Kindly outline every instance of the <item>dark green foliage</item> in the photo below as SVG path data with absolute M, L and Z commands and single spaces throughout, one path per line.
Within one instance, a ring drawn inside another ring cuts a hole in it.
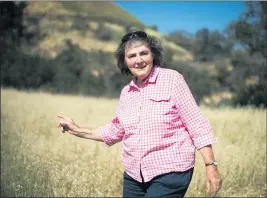
M 30 28 L 33 21 L 24 19 L 24 10 L 28 4 L 25 2 L 0 2 L 0 10 L 1 14 L 0 19 L 0 54 L 1 76 L 1 86 L 10 86 L 15 87 L 19 89 L 25 88 L 30 89 L 34 89 L 38 88 L 43 84 L 50 83 L 53 77 L 52 72 L 50 67 L 49 60 L 43 58 L 38 55 L 29 55 L 27 52 L 31 46 L 35 45 L 41 38 L 40 32 L 39 30 L 38 21 L 34 20 L 35 28 Z M 29 47 L 25 47 L 26 44 Z
M 8 55 L 14 50 L 15 47 L 20 45 L 24 32 L 25 28 L 23 25 L 23 9 L 25 8 L 26 4 L 27 3 L 21 2 L 23 3 L 9 2 L 0 2 L 0 14 L 1 12 L 0 19 L 0 63 L 1 65 L 6 64 L 6 60 L 8 59 Z
M 122 35 L 119 33 L 113 30 L 109 27 L 104 24 L 103 22 L 99 22 L 99 25 L 97 29 L 95 31 L 94 29 L 95 37 L 95 38 L 101 41 L 111 41 L 120 42 L 121 38 Z
M 259 53 L 261 53 L 265 58 L 266 56 L 266 50 L 267 42 L 266 44 L 267 30 L 267 7 L 266 9 L 267 2 L 259 2 L 256 1 L 252 2 L 246 2 L 247 8 L 247 9 L 240 17 L 238 21 L 234 21 L 229 25 L 228 30 L 232 37 L 239 41 L 241 45 L 247 49 L 250 54 Z
M 244 106 L 245 105 L 249 105 L 259 107 L 264 106 L 262 107 L 267 107 L 267 87 L 262 84 L 258 84 L 254 85 L 251 85 L 241 89 L 238 91 L 237 91 L 233 100 L 233 104 L 236 105 L 240 105 Z
M 165 46 L 163 53 L 163 64 L 168 67 L 172 65 L 173 63 L 173 59 L 174 53 L 170 48 L 166 47 Z
M 9 55 L 9 60 L 5 62 L 5 63 L 1 65 L 1 86 L 15 87 L 19 89 L 33 89 L 40 88 L 41 85 L 51 84 L 54 76 L 54 69 L 52 68 L 51 61 L 41 57 L 38 55 L 28 55 L 19 51 L 14 50 L 13 53 L 14 56 Z
M 88 52 L 75 45 L 70 40 L 66 40 L 66 47 L 58 56 L 51 60 L 43 58 L 38 55 L 29 55 L 21 52 L 21 50 L 13 51 L 13 56 L 9 55 L 9 60 L 5 62 L 1 65 L 1 84 L 5 87 L 14 87 L 18 89 L 40 89 L 52 92 L 74 94 L 80 94 L 98 96 L 109 96 L 118 97 L 123 86 L 127 84 L 127 77 L 124 77 L 112 62 L 113 58 L 113 54 L 101 51 L 97 52 Z M 96 71 L 99 75 L 94 75 L 92 71 Z
M 6 39 L 8 37 L 13 40 L 16 40 L 16 42 L 19 42 L 19 40 L 24 34 L 25 27 L 23 25 L 23 11 L 26 6 L 25 2 L 16 3 L 18 2 L 7 2 L 3 1 L 5 2 L 0 2 L 0 14 L 1 12 L 0 19 L 1 23 L 0 24 L 0 28 L 1 42 L 7 42 Z
M 82 49 L 78 46 L 73 44 L 70 40 L 66 41 L 67 46 L 66 49 L 61 52 L 53 61 L 56 71 L 55 77 L 53 83 L 57 92 L 64 93 L 75 93 L 75 94 L 79 93 L 83 94 L 100 95 L 105 95 L 107 87 L 105 85 L 103 78 L 105 77 L 100 72 L 99 76 L 94 76 L 91 71 L 96 68 L 100 68 L 97 64 L 101 64 L 100 57 L 104 57 L 106 55 L 100 56 L 104 53 L 102 52 L 95 53 L 97 52 L 90 53 Z M 102 58 L 102 63 L 105 63 L 106 59 Z M 92 66 L 90 65 L 95 64 Z
M 236 91 L 246 86 L 246 80 L 251 77 L 255 76 L 260 80 L 257 82 L 263 81 L 265 71 L 264 63 L 265 65 L 264 59 L 258 54 L 250 55 L 247 51 L 241 50 L 237 50 L 232 53 L 231 58 L 231 63 L 233 66 L 233 70 L 225 79 L 228 84 L 233 91 Z
M 100 96 L 118 97 L 121 90 L 131 79 L 121 74 L 115 63 L 114 54 L 101 51 L 87 51 L 72 43 L 72 40 L 67 40 L 64 48 L 54 59 L 49 59 L 37 53 L 33 53 L 32 49 L 46 35 L 41 35 L 39 25 L 39 19 L 44 17 L 42 12 L 35 15 L 25 14 L 24 10 L 28 3 L 24 2 L 0 2 L 1 13 L 0 24 L 0 46 L 1 86 L 6 87 L 14 87 L 20 89 L 39 89 L 51 92 Z M 230 24 L 226 31 L 211 31 L 207 28 L 200 29 L 194 36 L 181 30 L 174 32 L 164 38 L 185 48 L 193 53 L 195 62 L 174 62 L 173 57 L 175 52 L 167 46 L 164 50 L 164 66 L 177 70 L 184 76 L 198 104 L 204 97 L 221 90 L 230 90 L 234 95 L 233 105 L 245 105 L 266 106 L 266 89 L 267 85 L 266 52 L 267 46 L 266 42 L 267 26 L 266 17 L 267 9 L 266 2 L 247 2 L 248 10 L 236 21 Z M 143 30 L 145 26 L 139 21 L 124 11 L 120 12 L 118 6 L 113 6 L 112 10 L 117 10 L 122 18 L 110 12 L 110 8 L 103 2 L 92 3 L 58 2 L 62 7 L 56 8 L 68 10 L 71 14 L 50 13 L 45 16 L 47 20 L 61 20 L 61 22 L 73 21 L 72 30 L 76 30 L 83 35 L 87 35 L 88 27 L 88 21 L 94 21 L 99 22 L 98 30 L 92 29 L 96 38 L 102 41 L 114 41 L 119 43 L 122 35 L 110 28 L 105 22 L 119 24 L 125 26 L 125 33 L 135 28 Z M 216 76 L 212 76 L 202 68 L 193 67 L 198 62 L 214 63 Z M 52 23 L 50 29 L 56 28 L 58 32 L 63 33 L 69 30 L 65 27 L 57 27 Z M 157 31 L 157 25 L 149 27 Z M 253 78 L 255 83 L 246 83 Z M 237 44 L 239 45 L 238 50 L 232 47 Z M 100 9 L 106 12 L 96 12 Z M 230 65 L 233 70 L 228 70 Z
M 112 38 L 112 31 L 108 28 L 104 26 L 102 22 L 100 22 L 98 28 L 95 32 L 96 38 L 103 41 L 110 41 Z
M 112 90 L 114 90 L 114 93 L 110 94 L 114 96 L 115 95 L 119 95 L 123 87 L 129 82 L 130 82 L 131 78 L 131 76 L 126 76 L 121 74 L 119 70 L 111 76 L 110 80 L 112 84 L 111 83 L 112 87 Z
M 216 31 L 211 31 L 207 28 L 203 28 L 196 33 L 195 39 L 193 42 L 192 51 L 195 57 L 195 60 L 203 62 L 212 61 L 213 61 L 227 57 L 231 52 L 233 45 L 232 41 L 228 39 L 226 35 L 225 36 L 222 32 Z
M 232 56 L 232 62 L 234 69 L 231 76 L 229 80 L 235 85 L 231 87 L 236 91 L 234 102 L 236 104 L 244 105 L 253 104 L 259 106 L 261 102 L 266 108 L 266 95 L 267 95 L 266 91 L 267 81 L 266 83 L 267 75 L 267 67 L 266 63 L 267 53 L 267 8 L 267 2 L 246 2 L 247 6 L 247 10 L 241 16 L 238 21 L 231 23 L 228 28 L 228 31 L 232 38 L 232 39 L 237 41 L 246 50 L 240 51 L 236 51 Z M 245 79 L 253 76 L 257 76 L 258 80 L 255 85 L 248 85 L 244 83 Z
M 24 15 L 24 10 L 27 6 L 27 2 L 15 2 L 11 1 L 7 2 L 0 2 L 0 40 L 1 52 L 0 56 L 5 56 L 5 53 L 16 48 L 22 44 L 23 42 L 28 44 L 35 45 L 43 37 L 40 33 L 39 28 L 38 19 L 34 19 L 30 17 L 26 19 Z M 35 24 L 33 29 L 32 24 Z
M 175 31 L 171 33 L 167 36 L 166 35 L 166 39 L 175 43 L 176 44 L 181 46 L 190 51 L 194 50 L 193 49 L 194 39 L 193 35 L 189 33 L 182 30 L 179 30 Z
M 231 75 L 231 71 L 228 68 L 228 64 L 226 60 L 220 60 L 216 62 L 215 61 L 215 66 L 217 70 L 218 74 L 217 74 L 216 78 L 222 87 L 228 87 L 230 86 L 230 82 L 227 81 L 228 77 Z
M 71 28 L 74 29 L 75 29 L 83 36 L 85 36 L 87 32 L 90 28 L 90 27 L 86 22 L 86 21 L 83 16 L 78 16 L 80 15 L 76 16 L 75 16 L 73 20 L 73 23 Z

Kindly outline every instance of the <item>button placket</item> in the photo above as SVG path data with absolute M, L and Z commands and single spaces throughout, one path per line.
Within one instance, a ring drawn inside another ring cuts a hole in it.
M 139 136 L 138 141 L 139 139 L 139 146 L 138 144 L 139 150 L 139 169 L 140 177 L 143 181 L 142 172 L 142 149 L 143 151 L 142 147 L 142 143 L 141 126 L 141 117 L 142 113 L 140 112 L 142 112 L 143 96 L 143 89 L 141 88 L 140 87 L 139 92 L 140 96 L 139 94 L 140 101 L 139 99 L 138 118 L 139 122 L 138 123 L 138 132 Z

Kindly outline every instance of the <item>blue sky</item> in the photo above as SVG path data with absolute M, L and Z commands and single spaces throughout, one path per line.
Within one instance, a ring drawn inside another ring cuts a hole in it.
M 245 2 L 241 1 L 225 1 L 219 2 L 209 1 L 195 2 L 193 1 L 189 2 L 185 1 L 153 2 L 146 1 L 146 2 L 137 1 L 139 2 L 115 1 L 115 5 L 116 4 L 134 16 L 147 25 L 157 25 L 160 32 L 165 33 L 169 33 L 175 30 L 184 30 L 191 33 L 194 33 L 200 29 L 206 27 L 212 30 L 222 30 L 233 20 L 237 20 L 239 16 L 242 12 L 246 10 Z

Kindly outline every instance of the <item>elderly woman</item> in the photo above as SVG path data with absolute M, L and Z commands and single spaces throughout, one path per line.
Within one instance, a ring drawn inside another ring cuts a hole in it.
M 118 142 L 122 142 L 122 160 L 125 171 L 123 177 L 123 197 L 184 197 L 191 180 L 195 163 L 195 156 L 196 150 L 199 150 L 203 158 L 205 164 L 207 181 L 207 185 L 213 196 L 218 192 L 221 186 L 220 176 L 218 171 L 211 144 L 216 142 L 216 138 L 214 138 L 210 124 L 201 112 L 194 99 L 182 75 L 174 70 L 162 68 L 162 48 L 160 43 L 156 38 L 149 36 L 144 31 L 133 31 L 123 36 L 120 44 L 116 52 L 117 64 L 122 74 L 133 75 L 133 80 L 122 89 L 115 117 L 111 122 L 106 125 L 93 129 L 79 126 L 73 122 L 73 120 L 62 115 L 58 115 L 60 122 L 58 127 L 62 127 L 63 131 L 79 137 L 104 142 L 106 145 L 111 146 Z

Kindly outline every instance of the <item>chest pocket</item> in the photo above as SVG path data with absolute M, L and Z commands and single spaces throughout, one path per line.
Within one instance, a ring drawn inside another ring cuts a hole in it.
M 154 93 L 151 97 L 150 95 L 148 103 L 149 108 L 148 110 L 150 111 L 152 115 L 167 115 L 172 109 L 172 107 L 170 99 L 170 94 L 168 93 L 161 93 L 154 95 Z

